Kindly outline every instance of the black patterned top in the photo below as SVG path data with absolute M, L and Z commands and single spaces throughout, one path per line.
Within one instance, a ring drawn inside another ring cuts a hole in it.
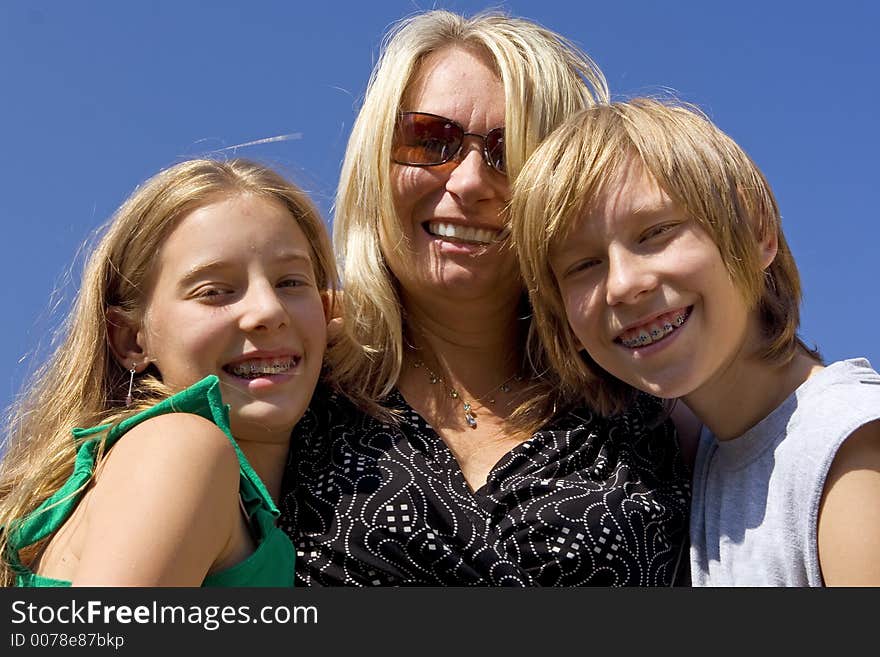
M 280 526 L 289 533 L 297 549 L 296 585 L 336 585 L 637 586 L 670 585 L 677 571 L 687 571 L 686 533 L 690 499 L 690 476 L 681 458 L 674 429 L 669 420 L 647 429 L 660 405 L 646 396 L 626 416 L 607 420 L 584 410 L 564 415 L 503 456 L 490 472 L 485 485 L 471 492 L 452 452 L 432 428 L 394 391 L 386 405 L 403 410 L 403 422 L 397 427 L 379 421 L 355 408 L 347 399 L 319 385 L 309 410 L 294 431 L 282 489 Z

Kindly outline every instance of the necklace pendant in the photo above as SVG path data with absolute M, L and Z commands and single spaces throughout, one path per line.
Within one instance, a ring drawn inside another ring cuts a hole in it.
M 464 416 L 467 423 L 470 427 L 475 429 L 477 426 L 476 416 L 472 412 L 470 403 L 465 402 L 463 407 L 465 412 Z

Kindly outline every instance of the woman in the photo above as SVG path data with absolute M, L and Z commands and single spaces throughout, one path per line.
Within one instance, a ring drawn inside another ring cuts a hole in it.
M 543 355 L 530 339 L 530 312 L 514 254 L 506 245 L 505 210 L 512 180 L 541 139 L 573 111 L 608 99 L 604 77 L 589 58 L 559 36 L 528 21 L 489 13 L 466 19 L 446 11 L 431 11 L 402 21 L 387 38 L 349 142 L 336 204 L 335 245 L 344 269 L 344 333 L 330 346 L 328 379 L 295 432 L 282 491 L 282 524 L 297 545 L 297 581 L 311 585 L 663 585 L 671 583 L 682 552 L 689 496 L 688 479 L 670 423 L 659 421 L 659 405 L 645 401 L 620 418 L 605 420 L 559 396 L 556 377 L 543 366 Z

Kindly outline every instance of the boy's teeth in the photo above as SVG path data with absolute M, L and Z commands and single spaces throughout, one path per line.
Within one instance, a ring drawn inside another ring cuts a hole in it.
M 427 226 L 429 234 L 438 236 L 451 238 L 466 242 L 470 242 L 482 244 L 489 244 L 493 242 L 498 238 L 500 231 L 457 224 L 438 222 L 429 222 Z
M 227 370 L 234 375 L 245 378 L 254 378 L 264 375 L 270 375 L 282 373 L 291 370 L 296 364 L 296 360 L 289 357 L 284 358 L 266 359 L 256 359 L 238 363 L 234 365 L 227 366 Z
M 646 325 L 627 331 L 620 335 L 618 339 L 623 345 L 629 348 L 635 348 L 649 345 L 665 337 L 684 324 L 688 317 L 689 309 L 683 309 L 660 316 Z

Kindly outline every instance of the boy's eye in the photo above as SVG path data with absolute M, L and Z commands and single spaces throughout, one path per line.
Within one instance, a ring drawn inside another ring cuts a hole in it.
M 665 224 L 660 224 L 649 229 L 642 235 L 642 241 L 664 234 L 668 232 L 674 228 L 678 224 L 670 223 Z
M 207 287 L 201 288 L 195 292 L 193 296 L 197 298 L 207 298 L 216 297 L 224 294 L 229 291 L 215 286 L 213 287 Z

